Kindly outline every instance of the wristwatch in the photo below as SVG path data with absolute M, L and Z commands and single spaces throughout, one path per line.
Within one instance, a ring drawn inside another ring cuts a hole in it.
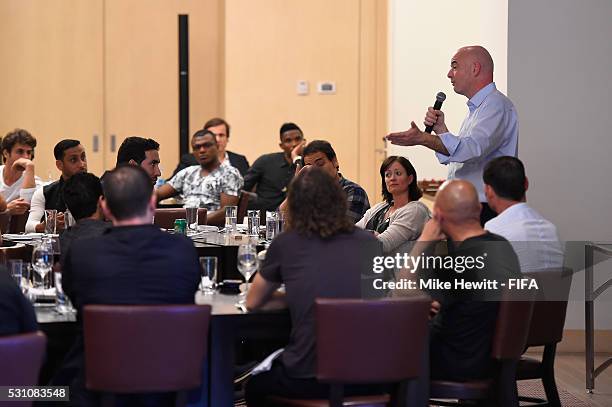
M 296 156 L 294 160 L 293 159 L 293 164 L 298 165 L 298 164 L 301 165 L 302 163 L 302 156 L 298 156 L 300 155 Z

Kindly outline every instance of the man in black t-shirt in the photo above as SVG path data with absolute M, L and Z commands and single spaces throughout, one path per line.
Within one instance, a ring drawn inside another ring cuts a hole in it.
M 418 274 L 420 282 L 429 281 L 450 282 L 450 288 L 426 290 L 433 296 L 432 311 L 435 316 L 431 320 L 430 349 L 431 378 L 461 381 L 486 377 L 489 373 L 491 346 L 498 313 L 498 299 L 501 287 L 499 283 L 511 278 L 520 278 L 520 269 L 517 257 L 511 246 L 503 237 L 488 232 L 480 226 L 480 205 L 476 189 L 469 181 L 453 180 L 445 183 L 439 190 L 434 204 L 433 217 L 426 225 L 412 252 L 413 256 L 422 255 L 422 259 L 440 257 L 431 255 L 434 243 L 446 238 L 448 242 L 448 255 L 442 256 L 444 261 L 433 267 L 420 267 Z M 478 289 L 468 289 L 461 285 L 457 288 L 457 282 L 484 284 Z

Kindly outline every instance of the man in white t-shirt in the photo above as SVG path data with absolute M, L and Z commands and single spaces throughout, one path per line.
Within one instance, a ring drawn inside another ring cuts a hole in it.
M 484 191 L 490 206 L 499 215 L 486 223 L 484 227 L 491 232 L 502 236 L 509 240 L 518 256 L 522 272 L 529 272 L 552 268 L 561 268 L 564 260 L 563 248 L 554 225 L 526 203 L 526 192 L 529 185 L 523 164 L 517 157 L 503 156 L 492 160 L 486 166 L 483 173 Z
M 36 145 L 36 140 L 28 131 L 21 129 L 17 129 L 8 133 L 2 140 L 0 144 L 4 165 L 0 165 L 0 193 L 7 203 L 7 210 L 10 215 L 21 215 L 29 210 L 31 198 L 40 180 L 35 177 L 35 169 L 33 161 L 34 149 Z

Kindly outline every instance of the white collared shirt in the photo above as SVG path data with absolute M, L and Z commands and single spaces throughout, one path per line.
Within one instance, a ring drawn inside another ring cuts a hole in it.
M 559 239 L 556 227 L 536 211 L 525 203 L 518 203 L 509 207 L 496 217 L 487 222 L 483 227 L 487 230 L 506 238 L 512 245 L 519 259 L 522 272 L 528 272 L 551 268 L 558 268 L 562 267 L 564 259 L 563 247 Z

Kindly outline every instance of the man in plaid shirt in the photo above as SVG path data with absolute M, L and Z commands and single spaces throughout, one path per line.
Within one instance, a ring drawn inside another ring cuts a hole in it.
M 339 166 L 336 154 L 329 142 L 321 140 L 316 140 L 309 143 L 303 150 L 303 158 L 305 166 L 312 165 L 320 167 L 330 174 L 331 176 L 336 177 L 347 196 L 348 208 L 347 216 L 355 223 L 361 219 L 366 211 L 370 208 L 368 197 L 364 189 L 357 184 L 343 177 L 339 170 Z

